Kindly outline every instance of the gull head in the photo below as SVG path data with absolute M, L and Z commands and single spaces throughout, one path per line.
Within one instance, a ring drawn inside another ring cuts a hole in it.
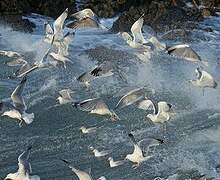
M 83 126 L 81 127 L 80 128 L 81 131 L 85 131 L 86 129 L 87 128 Z
M 91 146 L 88 148 L 92 151 L 96 150 L 95 149 L 93 146 Z
M 87 8 L 88 9 L 85 9 L 76 13 L 75 13 L 70 16 L 76 19 L 81 20 L 87 18 L 92 18 L 96 17 L 96 15 L 91 9 Z
M 113 159 L 114 158 L 110 157 L 109 156 L 108 161 L 112 161 Z
M 113 122 L 114 121 L 120 120 L 120 119 L 117 114 L 113 111 L 111 111 L 110 118 Z
M 132 158 L 132 154 L 128 154 L 128 156 L 127 154 L 124 160 L 130 160 L 130 162 Z
M 98 180 L 108 180 L 103 176 L 102 176 L 97 179 Z
M 61 104 L 62 102 L 62 97 L 59 96 L 56 100 Z
M 148 118 L 151 120 L 155 118 L 154 117 L 152 114 L 148 114 L 147 117 Z

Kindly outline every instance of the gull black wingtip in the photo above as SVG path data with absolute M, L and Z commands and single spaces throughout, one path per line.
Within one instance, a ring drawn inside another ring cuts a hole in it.
M 32 148 L 32 146 L 29 146 L 27 149 L 29 152 Z
M 70 164 L 70 162 L 64 159 L 59 159 L 62 161 L 66 164 Z
M 164 142 L 164 140 L 163 139 L 155 138 L 154 139 L 156 140 L 161 144 L 165 143 Z

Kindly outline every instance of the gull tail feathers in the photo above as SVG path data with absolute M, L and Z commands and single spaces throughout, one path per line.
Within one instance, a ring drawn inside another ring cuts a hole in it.
M 26 124 L 31 124 L 33 122 L 34 118 L 34 113 L 31 113 L 29 114 L 25 112 L 22 114 L 22 118 Z
M 32 175 L 34 176 L 30 176 L 30 180 L 40 180 L 40 177 L 37 175 Z

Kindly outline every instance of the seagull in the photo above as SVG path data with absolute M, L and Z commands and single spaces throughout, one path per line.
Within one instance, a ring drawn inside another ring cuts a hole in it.
M 10 58 L 20 58 L 23 56 L 17 52 L 13 51 L 10 51 L 0 50 L 0 55 L 9 57 Z
M 92 153 L 93 152 L 95 157 L 102 157 L 106 156 L 111 152 L 107 150 L 100 151 L 96 149 L 92 146 L 88 148 L 90 148 L 91 151 L 92 149 Z
M 80 75 L 77 79 L 79 82 L 84 83 L 86 87 L 89 87 L 90 86 L 90 82 L 94 80 L 95 79 L 103 77 L 108 77 L 113 75 L 114 74 L 113 71 L 113 66 L 111 62 L 106 61 L 104 62 L 98 66 L 94 67 L 93 69 L 86 72 Z
M 190 80 L 190 81 L 193 85 L 198 87 L 203 88 L 203 92 L 204 90 L 204 88 L 216 88 L 218 84 L 217 83 L 213 77 L 212 75 L 207 72 L 203 70 L 202 71 L 199 67 L 195 69 L 195 71 L 197 79 L 195 80 Z
M 56 99 L 60 102 L 58 103 L 62 105 L 64 104 L 67 104 L 73 102 L 73 100 L 70 94 L 74 92 L 73 91 L 69 89 L 64 89 L 60 91 L 59 90 L 59 94 L 60 96 Z
M 116 108 L 120 108 L 120 109 L 133 104 L 137 103 L 137 102 L 142 100 L 146 98 L 145 95 L 144 89 L 145 90 L 142 86 L 141 88 L 137 88 L 130 91 L 123 96 L 119 101 L 116 106 Z
M 72 28 L 83 28 L 87 27 L 100 28 L 106 29 L 107 28 L 103 26 L 100 22 L 98 17 L 91 9 L 87 8 L 87 9 L 82 10 L 71 15 L 70 17 L 72 17 L 76 20 L 67 24 L 67 27 Z
M 18 59 L 13 59 L 13 60 L 6 63 L 7 65 L 11 67 L 16 66 L 24 65 L 24 64 L 28 62 L 24 59 L 22 58 L 16 58 Z
M 99 98 L 92 98 L 94 99 L 89 99 L 79 102 L 74 103 L 73 106 L 74 107 L 75 107 L 83 111 L 86 111 L 91 113 L 92 114 L 96 114 L 104 116 L 104 115 L 106 116 L 110 116 L 110 119 L 113 121 L 115 121 L 119 119 L 119 117 L 112 111 L 111 111 L 103 100 Z
M 81 126 L 83 127 L 80 127 L 81 132 L 84 134 L 88 134 L 96 132 L 97 128 L 98 127 L 94 127 L 86 128 L 85 126 Z
M 208 66 L 208 62 L 202 61 L 201 57 L 188 45 L 186 44 L 178 44 L 180 45 L 176 45 L 169 47 L 167 47 L 167 51 L 169 55 L 171 55 L 179 57 L 191 62 L 200 62 L 207 66 Z
M 147 156 L 146 157 L 145 152 L 143 152 L 141 148 L 135 139 L 133 135 L 134 134 L 129 133 L 128 135 L 131 140 L 132 141 L 134 146 L 134 150 L 132 154 L 130 154 L 126 155 L 125 161 L 126 160 L 128 160 L 134 163 L 136 164 L 133 167 L 137 168 L 142 162 L 147 160 L 153 156 Z M 159 145 L 164 142 L 162 141 L 164 140 L 156 139 L 151 139 L 151 140 L 148 146 L 148 150 L 151 147 Z
M 29 159 L 31 147 L 28 148 L 28 149 L 21 154 L 18 158 L 18 171 L 15 173 L 11 173 L 7 175 L 4 179 L 5 180 L 40 180 L 40 177 L 36 175 L 32 176 L 29 175 L 32 173 L 31 164 L 29 163 Z
M 11 95 L 11 97 L 12 103 L 8 102 L 0 102 L 0 108 L 1 116 L 7 116 L 14 119 L 18 119 L 20 122 L 19 124 L 20 128 L 23 122 L 24 122 L 27 124 L 31 124 L 33 121 L 34 117 L 34 113 L 29 114 L 27 113 L 26 112 L 27 107 L 26 107 L 22 94 L 26 81 L 27 81 L 26 77 L 26 75 L 15 89 Z
M 90 174 L 91 173 L 88 173 L 84 171 L 77 169 L 69 164 L 71 163 L 65 160 L 62 160 L 63 162 L 67 164 L 70 169 L 76 174 L 79 180 L 92 180 L 92 178 Z
M 148 114 L 147 116 L 152 122 L 157 123 L 164 123 L 170 120 L 172 112 L 171 110 L 172 106 L 173 105 L 168 103 L 164 101 L 162 101 L 158 102 L 158 108 L 156 108 L 156 107 L 152 101 L 151 100 L 152 107 L 153 105 L 153 110 L 154 110 L 153 114 Z M 149 101 L 150 103 L 150 100 Z
M 53 26 L 53 28 L 51 27 L 49 23 L 45 23 L 45 41 L 51 43 L 51 42 L 53 38 L 54 35 L 54 41 L 56 41 L 62 39 L 63 39 L 63 30 L 62 32 L 64 24 L 64 23 L 68 15 L 68 8 L 54 21 Z
M 54 60 L 60 63 L 63 63 L 65 70 L 67 67 L 66 66 L 66 62 L 68 62 L 72 63 L 72 61 L 67 57 L 66 57 L 64 52 L 61 46 L 60 48 L 59 46 L 58 51 L 57 53 L 53 52 L 49 53 L 49 54 L 53 59 Z
M 51 48 L 49 48 L 46 52 L 42 59 L 40 61 L 36 61 L 31 65 L 26 61 L 21 67 L 20 69 L 19 69 L 14 73 L 16 77 L 20 78 L 23 77 L 37 69 L 42 68 L 48 67 L 48 63 L 47 65 L 46 61 Z
M 109 164 L 111 168 L 123 165 L 125 162 L 126 161 L 121 160 L 123 161 L 114 161 L 112 157 L 110 157 L 108 158 Z
M 132 36 L 127 33 L 128 32 L 123 32 L 122 34 L 122 38 L 133 48 L 135 48 L 147 50 L 151 50 L 151 47 L 146 45 L 149 45 L 148 41 L 145 40 L 143 34 L 142 35 L 142 30 L 144 19 L 144 14 L 132 25 L 131 30 Z

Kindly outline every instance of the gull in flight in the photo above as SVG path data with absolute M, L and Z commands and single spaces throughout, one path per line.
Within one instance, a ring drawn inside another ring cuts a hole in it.
M 172 113 L 172 105 L 164 101 L 162 101 L 158 102 L 157 106 L 157 108 L 151 100 L 148 101 L 151 102 L 152 107 L 153 105 L 153 110 L 154 110 L 153 114 L 148 114 L 147 116 L 152 122 L 157 123 L 164 123 L 170 120 Z
M 58 103 L 62 105 L 64 104 L 67 104 L 73 102 L 73 100 L 71 96 L 71 93 L 73 93 L 73 91 L 69 89 L 64 89 L 60 91 L 59 90 L 59 94 L 60 96 L 56 99 L 60 102 Z
M 207 88 L 216 88 L 218 84 L 217 83 L 213 77 L 212 75 L 207 72 L 203 70 L 202 71 L 199 67 L 195 69 L 196 77 L 198 79 L 194 80 L 190 80 L 190 81 L 194 86 L 199 87 L 203 89 L 203 93 L 204 93 L 204 89 Z
M 76 20 L 72 22 L 71 21 L 68 25 L 67 23 L 67 27 L 74 28 L 84 28 L 88 27 L 101 28 L 106 29 L 100 22 L 98 17 L 91 9 L 87 8 L 87 9 L 82 10 L 71 15 L 70 17 L 72 17 Z
M 171 55 L 179 57 L 191 62 L 200 62 L 204 64 L 206 66 L 208 66 L 208 62 L 204 61 L 203 62 L 201 58 L 189 45 L 185 44 L 179 44 L 181 45 L 177 45 L 170 47 L 168 47 L 167 50 L 168 54 Z
M 91 70 L 88 71 L 80 75 L 80 76 L 76 79 L 80 82 L 84 83 L 86 87 L 89 87 L 90 86 L 90 82 L 94 80 L 95 79 L 103 77 L 108 77 L 113 75 L 114 74 L 113 71 L 113 66 L 111 62 L 105 61 L 107 62 L 103 62 L 101 65 L 97 66 Z
M 142 151 L 142 150 L 140 146 L 135 139 L 133 135 L 134 134 L 129 133 L 128 135 L 131 140 L 132 141 L 134 146 L 134 150 L 132 154 L 128 154 L 125 159 L 130 161 L 136 164 L 133 167 L 137 168 L 142 162 L 147 160 L 153 156 L 144 155 L 149 152 L 147 151 L 146 153 Z M 148 147 L 148 151 L 150 147 L 158 146 L 159 145 L 164 142 L 162 141 L 164 140 L 156 139 L 150 139 L 150 141 Z
M 79 180 L 93 180 L 92 175 L 91 177 L 91 172 L 87 172 L 77 169 L 71 165 L 69 164 L 71 163 L 65 160 L 62 160 L 63 162 L 67 164 L 70 169 L 75 173 Z M 102 179 L 106 177 L 102 176 L 96 180 L 104 180 L 106 179 Z
M 9 57 L 10 58 L 21 58 L 22 56 L 22 55 L 14 51 L 10 51 L 0 50 L 0 55 Z
M 101 99 L 99 98 L 95 98 L 93 99 L 89 99 L 79 102 L 74 103 L 73 106 L 83 111 L 90 112 L 92 114 L 96 114 L 104 116 L 110 116 L 110 119 L 113 121 L 115 121 L 119 119 L 119 117 L 115 114 L 116 113 L 112 111 L 108 108 L 107 104 Z
M 111 157 L 108 158 L 109 164 L 111 168 L 123 165 L 125 162 L 124 160 L 120 161 L 113 161 L 115 160 Z
M 108 150 L 99 151 L 98 149 L 96 149 L 92 146 L 88 148 L 93 152 L 93 153 L 95 157 L 102 157 L 106 156 L 111 152 Z
M 0 116 L 7 116 L 14 119 L 18 119 L 20 121 L 19 125 L 21 128 L 22 123 L 24 122 L 27 124 L 29 124 L 33 122 L 34 117 L 34 113 L 29 114 L 27 113 L 26 112 L 27 108 L 23 99 L 22 94 L 25 84 L 27 80 L 25 76 L 15 89 L 11 95 L 12 104 L 11 102 L 0 102 L 0 111 L 2 115 Z
M 149 42 L 145 40 L 143 34 L 142 35 L 142 30 L 144 19 L 144 14 L 132 25 L 131 30 L 132 36 L 127 33 L 128 32 L 123 32 L 122 35 L 123 39 L 126 40 L 126 41 L 129 45 L 130 46 L 133 48 L 135 48 L 147 50 L 151 50 L 151 48 L 149 45 L 148 47 L 149 43 Z
M 146 96 L 145 95 L 145 88 L 141 87 L 142 88 L 137 88 L 130 91 L 123 96 L 119 101 L 116 106 L 116 110 L 117 108 L 121 108 L 120 109 L 133 104 L 136 104 L 138 108 L 143 109 L 145 110 L 149 108 L 150 105 L 147 100 L 148 100 Z
M 46 62 L 49 53 L 50 51 L 50 47 L 46 52 L 42 59 L 39 61 L 35 61 L 31 66 L 27 61 L 19 68 L 21 69 L 19 69 L 14 73 L 16 77 L 20 78 L 23 77 L 37 69 L 41 68 L 45 68 L 49 66 L 47 63 L 47 60 Z
M 18 169 L 16 173 L 11 173 L 7 175 L 4 179 L 5 180 L 40 180 L 40 177 L 36 175 L 32 176 L 29 175 L 32 173 L 31 164 L 29 163 L 29 159 L 31 147 L 28 148 L 28 149 L 21 154 L 18 158 Z
M 45 38 L 44 40 L 49 43 L 51 43 L 51 42 L 53 38 L 54 35 L 54 41 L 56 41 L 62 39 L 63 39 L 63 30 L 62 32 L 64 24 L 64 23 L 68 15 L 68 8 L 54 21 L 53 26 L 53 28 L 51 27 L 49 23 L 45 23 Z
M 83 127 L 80 127 L 81 132 L 84 134 L 88 134 L 96 132 L 97 128 L 98 127 L 94 127 L 86 128 L 85 126 L 81 126 Z

